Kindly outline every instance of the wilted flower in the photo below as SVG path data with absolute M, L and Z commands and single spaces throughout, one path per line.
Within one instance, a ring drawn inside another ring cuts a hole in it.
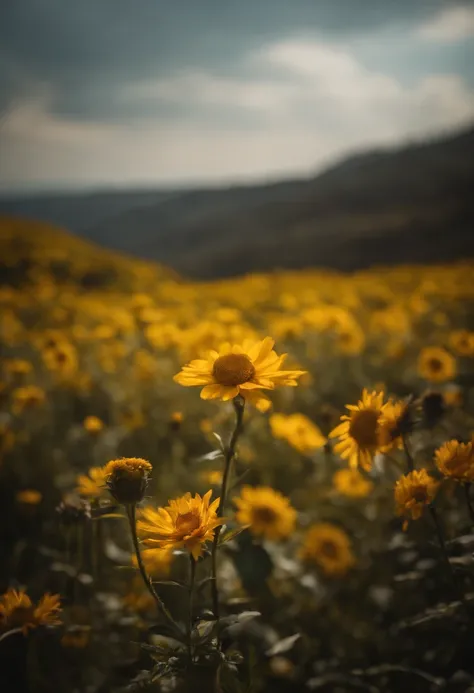
M 272 540 L 276 540 L 288 537 L 294 532 L 298 512 L 291 506 L 290 500 L 271 487 L 263 486 L 254 487 L 248 486 L 242 486 L 240 497 L 234 497 L 233 501 L 237 507 L 236 518 L 241 525 L 249 525 L 249 530 L 254 534 Z
M 143 544 L 152 548 L 172 548 L 177 549 L 183 547 L 190 552 L 196 560 L 202 555 L 203 547 L 206 542 L 213 541 L 215 527 L 223 524 L 224 519 L 217 517 L 217 512 L 220 502 L 220 498 L 215 499 L 210 505 L 211 489 L 202 497 L 197 493 L 193 498 L 189 492 L 180 498 L 169 501 L 169 505 L 163 508 L 153 509 L 148 507 L 142 510 L 137 525 L 138 531 L 143 538 Z

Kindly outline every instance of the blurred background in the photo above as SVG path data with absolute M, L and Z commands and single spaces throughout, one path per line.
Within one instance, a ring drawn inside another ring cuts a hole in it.
M 9 693 L 170 693 L 177 679 L 152 679 L 161 661 L 156 648 L 163 628 L 131 559 L 132 546 L 119 508 L 106 489 L 105 463 L 121 456 L 146 458 L 154 466 L 144 503 L 156 507 L 187 492 L 220 495 L 223 473 L 215 439 L 229 440 L 235 424 L 232 402 L 200 400 L 199 390 L 173 381 L 183 365 L 229 343 L 247 345 L 271 336 L 290 370 L 304 371 L 296 387 L 275 388 L 268 412 L 246 407 L 227 510 L 231 530 L 242 483 L 259 488 L 253 509 L 269 526 L 260 534 L 253 523 L 220 549 L 219 584 L 222 612 L 238 619 L 241 610 L 261 613 L 228 632 L 222 650 L 241 652 L 246 666 L 234 668 L 229 686 L 189 689 L 194 693 L 309 693 L 474 691 L 471 618 L 474 599 L 473 506 L 469 490 L 474 478 L 474 3 L 450 0 L 162 0 L 14 0 L 0 8 L 0 669 Z M 378 428 L 384 401 L 393 418 L 389 444 L 378 444 L 364 470 L 350 469 L 331 435 L 345 412 L 362 412 Z M 149 561 L 162 598 L 180 624 L 189 617 L 187 601 L 175 586 L 187 578 L 183 554 Z M 394 503 L 394 487 L 412 464 L 433 476 L 440 525 L 435 528 L 416 483 L 404 505 Z M 195 622 L 211 613 L 207 558 L 197 565 L 203 587 L 194 605 Z M 61 595 L 60 623 L 40 619 L 34 610 L 48 592 Z M 458 444 L 469 483 L 461 483 L 433 461 L 448 440 L 446 455 L 456 472 Z M 33 602 L 16 604 L 12 589 L 25 589 Z M 12 627 L 34 619 L 28 637 Z M 420 517 L 408 518 L 412 500 Z M 283 519 L 284 532 L 271 525 Z
M 327 266 L 350 270 L 375 263 L 448 260 L 473 252 L 471 183 L 474 164 L 474 5 L 443 0 L 306 0 L 241 3 L 141 0 L 132 7 L 127 0 L 89 0 L 70 6 L 56 0 L 20 0 L 3 6 L 0 27 L 1 53 L 0 212 L 57 224 L 100 244 L 165 263 L 192 277 L 216 277 L 281 267 Z

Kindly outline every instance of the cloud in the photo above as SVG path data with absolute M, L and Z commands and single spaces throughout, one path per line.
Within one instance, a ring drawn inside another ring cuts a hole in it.
M 426 75 L 409 86 L 396 78 L 365 66 L 341 43 L 296 36 L 290 39 L 271 42 L 247 56 L 249 76 L 224 76 L 201 68 L 181 70 L 171 76 L 129 81 L 116 91 L 116 101 L 122 109 L 132 106 L 149 116 L 131 119 L 128 124 L 61 116 L 54 110 L 55 88 L 43 86 L 9 113 L 3 125 L 2 157 L 0 161 L 0 185 L 11 187 L 36 183 L 46 186 L 60 180 L 71 185 L 205 182 L 288 175 L 316 170 L 352 149 L 393 143 L 464 125 L 474 118 L 474 90 L 457 74 Z
M 454 43 L 474 37 L 474 6 L 457 5 L 455 6 L 446 8 L 428 20 L 420 26 L 417 33 L 424 40 L 445 44 Z

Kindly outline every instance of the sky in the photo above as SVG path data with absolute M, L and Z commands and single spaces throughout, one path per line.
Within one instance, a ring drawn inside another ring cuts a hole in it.
M 430 137 L 474 123 L 474 2 L 448 0 L 153 0 L 6 0 L 0 8 L 0 192 L 155 186 L 186 186 L 288 177 L 316 172 L 351 152 Z

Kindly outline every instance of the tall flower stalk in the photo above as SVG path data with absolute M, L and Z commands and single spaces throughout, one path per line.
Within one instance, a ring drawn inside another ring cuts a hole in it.
M 237 442 L 243 430 L 243 422 L 245 406 L 245 399 L 239 395 L 233 399 L 233 404 L 236 417 L 235 427 L 229 443 L 224 452 L 224 471 L 222 485 L 220 495 L 220 502 L 217 511 L 217 517 L 222 518 L 224 514 L 229 482 L 232 466 L 236 451 Z M 220 617 L 218 588 L 217 581 L 217 551 L 222 524 L 215 529 L 211 552 L 211 560 L 212 564 L 211 573 L 211 577 L 213 612 L 218 622 Z

